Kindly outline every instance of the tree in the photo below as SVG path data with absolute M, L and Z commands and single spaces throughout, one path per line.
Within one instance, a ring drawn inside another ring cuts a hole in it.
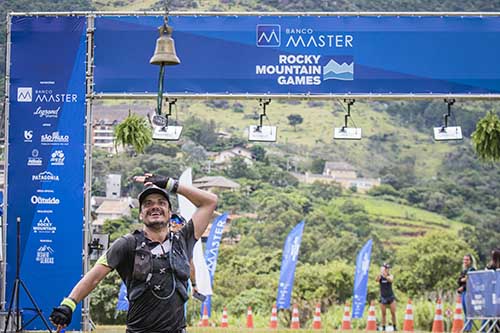
M 314 159 L 313 159 L 311 167 L 311 172 L 317 174 L 322 174 L 324 170 L 325 162 L 326 162 L 325 159 L 321 158 L 316 158 Z
M 462 256 L 467 253 L 473 253 L 472 248 L 462 240 L 457 238 L 454 233 L 436 232 L 411 241 L 397 250 L 396 255 L 396 262 L 394 270 L 396 278 L 395 282 L 400 290 L 407 292 L 410 295 L 420 295 L 424 292 L 429 291 L 435 291 L 439 292 L 447 290 L 453 290 L 456 286 L 456 278 L 461 268 Z
M 294 131 L 296 131 L 296 126 L 302 123 L 303 121 L 303 119 L 301 115 L 299 114 L 291 114 L 287 116 L 288 122 L 289 120 L 289 125 L 293 126 L 294 127 Z
M 253 145 L 250 149 L 251 152 L 253 157 L 256 161 L 263 162 L 265 161 L 266 153 L 266 151 L 262 146 L 258 145 Z

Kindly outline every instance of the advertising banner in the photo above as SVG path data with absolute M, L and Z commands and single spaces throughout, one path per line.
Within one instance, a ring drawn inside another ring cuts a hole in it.
M 350 15 L 264 15 L 260 16 L 216 15 L 196 15 L 170 16 L 169 23 L 173 28 L 176 52 L 182 63 L 178 65 L 165 67 L 165 92 L 173 94 L 285 94 L 333 95 L 338 94 L 415 94 L 419 95 L 444 94 L 500 94 L 500 68 L 497 63 L 500 52 L 500 16 L 465 15 L 449 16 L 396 15 L 392 16 L 362 14 L 358 16 Z M 163 16 L 97 16 L 95 22 L 95 93 L 157 93 L 159 67 L 148 63 L 154 52 L 159 26 L 163 24 Z
M 356 267 L 354 284 L 353 297 L 353 301 L 352 318 L 362 318 L 366 301 L 368 280 L 368 276 L 370 264 L 372 247 L 372 241 L 370 238 L 365 244 L 361 250 L 358 254 L 356 261 Z
M 20 217 L 20 277 L 47 319 L 53 307 L 58 305 L 64 296 L 68 295 L 74 285 L 82 276 L 82 262 L 84 211 L 85 95 L 86 20 L 83 16 L 59 17 L 13 16 L 11 22 L 10 89 L 8 134 L 7 249 L 7 276 L 6 302 L 10 303 L 16 270 L 16 219 Z M 20 307 L 29 320 L 32 313 L 26 309 L 35 307 L 21 287 L 20 292 Z M 69 330 L 81 330 L 81 309 L 79 305 L 73 316 Z M 27 330 L 46 330 L 43 321 L 39 318 L 27 326 Z
M 295 271 L 299 253 L 305 221 L 302 221 L 291 230 L 286 240 L 284 245 L 278 290 L 276 303 L 277 305 L 277 309 L 286 309 L 290 308 L 290 301 L 293 288 Z
M 485 318 L 500 317 L 499 287 L 500 281 L 500 271 L 486 270 L 482 271 L 468 272 L 466 302 L 467 314 L 467 318 Z
M 215 273 L 219 250 L 222 238 L 223 230 L 228 218 L 228 213 L 226 212 L 221 215 L 215 218 L 211 226 L 210 232 L 206 243 L 205 254 L 205 258 L 209 273 L 210 277 L 210 284 L 213 285 L 213 282 Z M 207 296 L 205 300 L 201 305 L 201 315 L 203 315 L 203 307 L 205 306 L 207 309 L 209 318 L 211 315 L 211 295 L 205 295 Z

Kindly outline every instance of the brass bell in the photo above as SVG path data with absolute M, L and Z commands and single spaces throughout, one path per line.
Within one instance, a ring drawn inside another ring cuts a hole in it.
M 154 54 L 150 60 L 150 64 L 157 65 L 176 65 L 180 64 L 180 61 L 176 54 L 175 45 L 173 38 L 171 36 L 173 30 L 169 25 L 164 25 L 159 28 L 160 37 L 156 40 L 156 46 Z

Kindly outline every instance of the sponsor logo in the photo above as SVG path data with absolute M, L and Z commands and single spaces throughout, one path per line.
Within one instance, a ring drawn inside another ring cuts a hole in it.
M 48 217 L 43 218 L 45 219 L 40 219 L 34 227 L 33 225 L 33 232 L 36 233 L 49 233 L 53 234 L 56 233 L 57 229 L 52 223 Z
M 275 77 L 278 84 L 287 86 L 292 85 L 321 85 L 323 81 L 330 80 L 337 80 L 350 81 L 354 80 L 354 61 L 352 56 L 325 57 L 323 60 L 321 55 L 295 54 L 278 54 L 277 63 L 264 65 L 257 65 L 255 70 L 257 75 L 261 75 Z
M 35 89 L 35 102 L 46 103 L 74 103 L 78 102 L 78 94 L 55 93 L 52 89 Z
M 281 44 L 281 26 L 277 24 L 260 24 L 256 26 L 256 45 L 259 47 L 279 47 Z
M 33 115 L 37 115 L 38 116 L 41 118 L 58 118 L 59 112 L 61 108 L 59 107 L 58 107 L 55 109 L 51 109 L 43 108 L 39 106 L 33 113 Z
M 52 166 L 64 166 L 65 156 L 63 151 L 61 150 L 55 150 L 51 155 L 51 157 L 50 162 Z
M 330 59 L 327 64 L 323 68 L 323 80 L 342 80 L 347 81 L 354 80 L 354 62 L 352 57 L 343 57 L 349 59 Z
M 18 87 L 17 92 L 17 101 L 20 102 L 32 102 L 32 88 L 30 87 Z
M 37 149 L 33 149 L 32 152 L 32 156 L 30 157 L 28 157 L 27 165 L 30 166 L 41 166 L 42 164 L 42 158 L 39 157 L 39 152 Z
M 33 195 L 31 198 L 31 203 L 34 204 L 39 204 L 54 205 L 58 205 L 60 204 L 60 200 L 58 198 L 52 197 L 47 197 L 49 198 Z
M 54 259 L 53 255 L 55 251 L 49 246 L 47 245 L 42 245 L 42 246 L 38 248 L 36 256 L 36 261 L 40 263 L 41 264 L 54 264 Z
M 59 181 L 59 177 L 58 175 L 54 175 L 52 172 L 48 171 L 43 171 L 45 172 L 40 172 L 40 173 L 36 175 L 32 175 L 32 181 L 49 182 L 55 181 Z
M 45 134 L 41 136 L 41 144 L 44 145 L 67 145 L 69 142 L 69 135 L 62 135 L 57 131 L 50 134 Z
M 32 142 L 33 135 L 33 131 L 31 130 L 24 130 L 24 142 Z

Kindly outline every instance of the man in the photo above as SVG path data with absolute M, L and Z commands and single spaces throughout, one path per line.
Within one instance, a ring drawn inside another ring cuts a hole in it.
M 130 304 L 127 319 L 127 333 L 184 333 L 186 325 L 183 306 L 188 297 L 187 290 L 187 282 L 190 272 L 189 263 L 195 242 L 201 237 L 207 226 L 217 205 L 217 196 L 189 185 L 181 184 L 176 180 L 171 178 L 147 174 L 134 179 L 139 182 L 144 182 L 146 187 L 139 195 L 140 212 L 139 218 L 143 223 L 143 229 L 117 239 L 91 270 L 80 280 L 70 293 L 50 315 L 51 322 L 57 326 L 58 331 L 70 324 L 73 311 L 78 303 L 87 296 L 110 271 L 116 269 L 126 285 Z M 170 228 L 170 222 L 172 215 L 169 193 L 178 193 L 190 200 L 197 208 L 191 219 L 181 230 L 174 234 Z
M 392 289 L 392 285 L 394 277 L 389 273 L 390 265 L 385 262 L 381 267 L 381 273 L 377 276 L 376 280 L 380 285 L 380 301 L 382 316 L 382 330 L 385 331 L 386 329 L 386 313 L 387 305 L 389 305 L 391 313 L 393 326 L 393 330 L 396 331 L 396 299 L 394 293 Z

